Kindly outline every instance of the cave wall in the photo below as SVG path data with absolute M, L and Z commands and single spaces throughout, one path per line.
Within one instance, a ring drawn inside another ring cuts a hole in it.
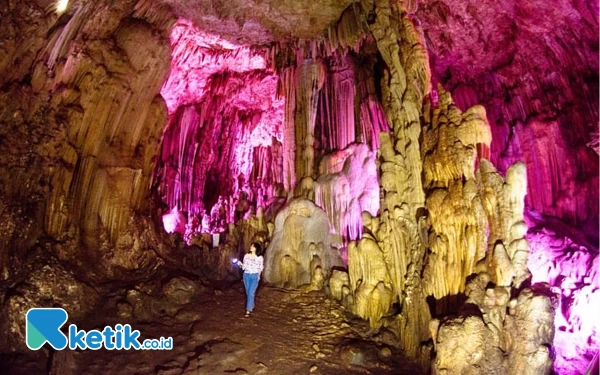
M 54 2 L 47 1 L 6 2 L 2 7 L 3 25 L 0 29 L 4 46 L 0 67 L 0 99 L 3 104 L 0 113 L 0 136 L 3 152 L 0 158 L 0 213 L 2 220 L 0 263 L 3 297 L 1 332 L 12 332 L 0 340 L 2 350 L 24 347 L 24 316 L 28 308 L 55 305 L 69 306 L 75 320 L 80 319 L 98 304 L 103 284 L 107 282 L 126 283 L 146 276 L 164 263 L 157 254 L 164 246 L 157 236 L 150 212 L 149 189 L 153 163 L 167 116 L 165 102 L 157 95 L 169 69 L 170 48 L 164 31 L 170 28 L 174 20 L 170 12 L 145 2 L 72 2 L 63 14 L 56 13 Z
M 574 225 L 587 225 L 592 237 L 598 226 L 598 154 L 586 144 L 598 141 L 598 3 L 591 1 L 561 1 L 549 3 L 541 0 L 522 2 L 517 1 L 476 3 L 451 1 L 422 2 L 413 8 L 414 16 L 423 27 L 431 60 L 434 79 L 451 92 L 458 107 L 464 110 L 476 104 L 484 105 L 492 130 L 491 161 L 503 172 L 515 161 L 522 160 L 527 165 L 529 186 L 526 202 L 527 206 L 549 216 L 554 216 Z
M 166 108 L 158 92 L 169 68 L 169 46 L 160 30 L 173 21 L 168 18 L 148 21 L 148 9 L 133 2 L 123 3 L 117 7 L 106 4 L 73 3 L 67 12 L 58 17 L 50 2 L 38 4 L 26 2 L 18 5 L 8 18 L 14 25 L 13 33 L 24 23 L 36 24 L 36 31 L 26 37 L 13 36 L 17 41 L 8 53 L 15 57 L 3 65 L 3 94 L 7 105 L 3 109 L 4 129 L 14 129 L 5 134 L 7 174 L 3 174 L 3 201 L 5 205 L 17 205 L 7 212 L 22 212 L 21 220 L 34 220 L 37 231 L 28 241 L 30 247 L 41 235 L 57 241 L 52 251 L 62 260 L 83 265 L 84 259 L 98 262 L 97 272 L 111 278 L 117 278 L 116 269 L 138 269 L 140 258 L 148 256 L 142 246 L 133 242 L 142 234 L 131 235 L 130 226 L 140 219 L 137 215 L 149 209 L 147 198 L 152 165 L 166 117 Z M 2 266 L 4 278 L 9 274 L 8 264 L 18 265 L 23 254 L 13 254 L 5 258 Z M 5 234 L 3 238 L 8 247 L 17 252 L 24 247 L 10 244 L 11 234 Z M 27 237 L 25 224 L 14 228 L 20 238 Z M 150 48 L 139 51 L 140 43 Z
M 223 209 L 228 221 L 254 206 L 256 215 L 227 230 L 230 238 L 216 262 L 227 263 L 241 242 L 245 246 L 259 236 L 265 243 L 279 228 L 265 221 L 262 208 L 272 198 L 309 198 L 323 208 L 320 229 L 326 215 L 333 232 L 342 238 L 324 240 L 333 252 L 347 248 L 348 273 L 336 271 L 330 285 L 340 284 L 335 293 L 357 315 L 397 333 L 401 349 L 427 366 L 432 348 L 436 351 L 435 371 L 474 372 L 480 368 L 509 368 L 522 372 L 549 371 L 549 346 L 554 335 L 552 294 L 542 287 L 524 288 L 528 248 L 523 221 L 524 200 L 530 207 L 578 225 L 596 220 L 598 191 L 597 155 L 585 146 L 597 124 L 597 106 L 585 98 L 597 96 L 597 57 L 589 55 L 590 32 L 598 29 L 586 3 L 575 2 L 576 13 L 562 12 L 563 3 L 544 20 L 566 20 L 554 35 L 543 37 L 530 21 L 542 5 L 503 4 L 507 13 L 463 38 L 452 36 L 465 28 L 451 27 L 462 18 L 443 2 L 427 3 L 417 8 L 385 0 L 359 2 L 343 12 L 339 21 L 327 30 L 327 39 L 274 43 L 259 51 L 208 39 L 226 52 L 195 54 L 206 46 L 186 37 L 190 23 L 176 24 L 169 6 L 134 0 L 118 4 L 73 2 L 65 14 L 57 15 L 51 2 L 8 3 L 1 31 L 5 48 L 0 60 L 1 140 L 0 210 L 0 274 L 4 307 L 1 333 L 17 327 L 17 338 L 0 340 L 0 348 L 22 346 L 22 318 L 29 307 L 51 304 L 70 305 L 81 319 L 100 299 L 85 283 L 129 282 L 149 275 L 170 256 L 151 217 L 156 206 L 195 212 L 228 194 L 240 199 Z M 463 292 L 477 311 L 461 310 L 459 317 L 430 319 L 437 310 L 426 303 L 431 295 L 435 304 Z M 318 263 L 309 258 L 321 249 L 309 238 L 295 244 L 303 253 L 300 283 L 313 282 Z M 570 20 L 585 26 L 579 39 L 583 53 L 575 54 L 566 48 Z M 452 360 L 454 342 L 475 339 L 478 345 L 465 348 L 466 361 Z M 207 73 L 208 64 L 245 60 L 249 69 L 242 74 L 227 64 Z M 460 43 L 482 42 L 484 49 L 459 56 Z M 487 43 L 508 44 L 508 56 L 491 54 Z M 176 258 L 185 269 L 197 267 L 204 259 Z M 491 158 L 501 173 L 485 160 L 477 161 L 491 141 Z M 536 53 L 548 57 L 549 65 L 532 66 Z M 201 87 L 182 83 L 189 76 L 200 75 Z M 371 183 L 379 173 L 379 183 L 363 185 L 352 178 L 368 176 Z M 170 72 L 169 60 L 178 65 L 177 55 L 194 66 L 184 64 Z M 72 295 L 59 293 L 57 284 L 73 285 Z M 433 87 L 430 82 L 442 82 L 454 96 Z M 481 20 L 478 8 L 466 7 L 469 16 Z M 248 81 L 268 90 L 249 93 Z M 576 69 L 558 67 L 569 60 Z M 394 303 L 401 305 L 401 313 L 392 312 Z M 523 45 L 529 37 L 541 44 Z M 339 190 L 349 193 L 341 197 L 331 193 Z M 494 353 L 483 361 L 481 353 Z

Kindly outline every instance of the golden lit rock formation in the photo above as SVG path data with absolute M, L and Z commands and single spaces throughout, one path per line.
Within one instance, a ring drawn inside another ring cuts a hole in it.
M 313 336 L 310 370 L 327 372 L 341 363 L 396 373 L 400 368 L 386 366 L 407 359 L 413 371 L 440 374 L 512 374 L 583 373 L 598 348 L 598 325 L 590 316 L 597 304 L 598 237 L 597 80 L 597 5 L 584 2 L 488 2 L 466 5 L 456 1 L 322 0 L 307 2 L 284 0 L 180 0 L 63 1 L 59 11 L 55 0 L 7 1 L 0 11 L 0 247 L 0 366 L 34 374 L 23 362 L 54 372 L 97 373 L 113 365 L 96 366 L 79 352 L 26 351 L 25 314 L 31 307 L 63 307 L 76 324 L 94 326 L 115 318 L 178 330 L 186 355 L 141 356 L 121 371 L 133 372 L 141 360 L 149 362 L 139 372 L 188 372 L 226 367 L 203 362 L 208 347 L 197 328 L 207 321 L 231 330 L 219 344 L 237 348 L 237 324 L 256 324 L 251 320 L 238 321 L 237 307 L 243 312 L 239 269 L 232 260 L 241 258 L 254 241 L 266 248 L 264 281 L 282 289 L 267 287 L 265 310 L 258 303 L 256 316 L 295 304 L 295 299 L 328 316 L 313 326 L 294 315 L 289 322 L 260 321 L 274 337 L 283 329 Z M 215 303 L 222 315 L 204 319 L 191 310 L 204 303 Z M 306 345 L 275 341 L 268 345 L 303 350 Z M 290 300 L 277 307 L 274 295 Z M 117 352 L 114 364 L 130 357 Z

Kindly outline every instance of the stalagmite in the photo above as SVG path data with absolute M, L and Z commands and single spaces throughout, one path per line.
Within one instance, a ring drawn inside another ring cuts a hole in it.
M 332 266 L 342 266 L 342 260 L 336 248 L 332 247 L 334 239 L 329 232 L 329 227 L 326 214 L 309 200 L 303 199 L 296 199 L 289 202 L 287 206 L 278 213 L 275 222 L 275 231 L 265 255 L 265 266 L 264 277 L 267 282 L 286 287 L 295 287 L 311 283 L 311 263 L 316 255 L 319 259 L 321 270 L 326 278 L 330 276 Z
M 553 296 L 550 291 L 543 287 L 525 288 L 514 302 L 514 306 L 507 322 L 507 327 L 510 337 L 510 342 L 508 364 L 509 371 L 507 373 L 511 375 L 526 374 L 549 374 L 552 370 L 553 357 L 549 349 L 553 341 L 554 335 L 554 315 Z
M 387 66 L 382 81 L 383 105 L 392 131 L 380 134 L 381 175 L 380 182 L 383 189 L 381 220 L 377 237 L 386 260 L 386 265 L 392 272 L 391 276 L 393 288 L 402 307 L 402 313 L 398 321 L 401 345 L 409 357 L 419 358 L 423 364 L 428 362 L 427 354 L 421 352 L 421 343 L 429 338 L 428 326 L 430 318 L 429 309 L 426 304 L 420 275 L 422 270 L 425 249 L 419 237 L 416 212 L 426 204 L 421 179 L 422 164 L 419 143 L 422 101 L 429 89 L 429 67 L 423 39 L 399 4 L 383 0 L 375 2 L 375 22 L 369 26 L 382 57 Z
M 392 287 L 391 279 L 388 271 L 383 253 L 374 239 L 365 236 L 357 243 L 353 242 L 349 244 L 348 252 L 349 274 L 350 286 L 354 296 L 353 311 L 359 316 L 368 320 L 373 328 L 381 325 L 381 317 L 388 312 L 392 303 L 396 299 Z
M 529 277 L 529 272 L 527 268 L 527 261 L 528 247 L 525 237 L 526 233 L 523 214 L 524 210 L 524 199 L 527 189 L 526 171 L 523 163 L 517 163 L 509 168 L 505 182 L 492 165 L 482 158 L 480 170 L 477 172 L 478 180 L 482 181 L 484 208 L 490 224 L 490 232 L 488 242 L 491 246 L 501 240 L 503 251 L 509 257 L 516 277 L 514 281 L 515 286 L 519 287 L 523 281 Z M 494 275 L 498 276 L 505 272 L 498 269 L 499 264 L 494 260 L 496 256 L 494 250 L 492 258 L 488 256 L 488 267 Z M 494 281 L 499 282 L 497 276 Z
M 439 87 L 439 102 L 430 119 L 431 123 L 425 130 L 423 146 L 425 182 L 431 189 L 427 199 L 431 226 L 429 240 L 431 249 L 423 276 L 427 293 L 433 295 L 439 304 L 445 297 L 465 292 L 469 303 L 475 307 L 472 311 L 463 306 L 462 314 L 467 318 L 446 318 L 431 325 L 435 342 L 436 357 L 433 366 L 433 373 L 472 374 L 500 369 L 504 373 L 548 373 L 552 362 L 543 343 L 552 341 L 553 308 L 549 296 L 542 292 L 520 291 L 521 284 L 530 276 L 527 268 L 528 244 L 525 238 L 526 226 L 523 221 L 524 199 L 527 189 L 525 168 L 521 162 L 509 167 L 505 180 L 487 159 L 479 159 L 480 168 L 475 172 L 478 144 L 489 146 L 491 138 L 485 114 L 481 107 L 471 108 L 463 113 L 455 107 L 449 94 Z M 531 297 L 543 307 L 538 320 L 528 314 L 517 314 L 520 307 L 526 310 Z M 533 329 L 538 323 L 544 331 L 543 337 L 528 336 L 529 340 L 514 339 L 523 330 Z M 519 298 L 508 303 L 512 293 L 519 294 Z
M 480 198 L 478 182 L 475 178 L 475 168 L 478 144 L 491 145 L 491 135 L 483 107 L 474 107 L 463 113 L 455 106 L 449 93 L 438 87 L 439 100 L 432 114 L 426 113 L 426 121 L 431 121 L 424 130 L 422 152 L 425 179 L 424 183 L 432 189 L 427 198 L 427 204 L 431 226 L 428 240 L 431 252 L 428 256 L 427 263 L 423 274 L 426 292 L 438 299 L 463 292 L 467 277 L 475 272 L 477 263 L 484 259 L 486 254 L 488 221 Z
M 171 32 L 173 68 L 161 91 L 169 107 L 170 120 L 164 135 L 161 150 L 161 159 L 155 171 L 153 184 L 159 197 L 170 209 L 177 208 L 191 220 L 198 220 L 201 224 L 194 232 L 216 233 L 225 231 L 227 224 L 233 223 L 256 211 L 283 193 L 280 186 L 284 182 L 281 169 L 287 166 L 277 161 L 279 141 L 287 130 L 284 119 L 284 99 L 277 96 L 277 77 L 265 68 L 264 50 L 240 46 L 201 31 L 188 22 L 180 19 Z

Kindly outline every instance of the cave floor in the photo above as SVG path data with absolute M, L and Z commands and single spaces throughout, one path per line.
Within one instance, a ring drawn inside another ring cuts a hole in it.
M 342 306 L 321 292 L 306 292 L 285 290 L 261 285 L 257 293 L 255 311 L 249 319 L 244 317 L 244 296 L 241 282 L 222 290 L 210 289 L 179 310 L 174 317 L 165 316 L 158 322 L 145 323 L 132 321 L 131 326 L 141 332 L 140 339 L 172 336 L 174 341 L 172 351 L 110 351 L 103 349 L 96 351 L 61 351 L 55 361 L 52 372 L 92 374 L 157 374 L 168 375 L 193 374 L 416 374 L 420 372 L 417 366 L 405 360 L 396 348 L 383 344 L 382 333 L 375 335 L 366 322 L 352 317 Z M 119 320 L 105 317 L 103 324 L 117 324 Z

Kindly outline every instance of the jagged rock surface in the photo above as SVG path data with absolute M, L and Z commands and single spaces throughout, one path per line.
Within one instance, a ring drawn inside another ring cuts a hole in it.
M 330 274 L 332 266 L 343 266 L 342 260 L 337 248 L 333 247 L 335 239 L 330 233 L 328 220 L 325 212 L 310 201 L 305 199 L 297 199 L 291 201 L 285 208 L 278 213 L 275 222 L 275 230 L 270 244 L 266 251 L 264 278 L 268 283 L 289 287 L 295 287 L 311 283 L 313 271 L 311 266 L 313 259 L 318 258 L 319 266 L 326 277 Z
M 578 373 L 585 373 L 600 344 L 598 333 L 600 329 L 597 319 L 591 318 L 600 307 L 600 289 L 597 282 L 600 267 L 597 244 L 585 240 L 585 233 L 579 228 L 569 226 L 557 220 L 550 221 L 534 211 L 528 211 L 526 217 L 529 228 L 526 238 L 530 245 L 529 262 L 533 282 L 548 283 L 557 295 L 557 304 L 555 322 L 555 334 L 554 347 L 556 351 L 555 370 L 559 374 Z
M 441 82 L 452 94 L 461 111 L 480 103 L 486 108 L 494 140 L 489 158 L 503 174 L 516 161 L 523 161 L 527 165 L 529 186 L 525 204 L 549 216 L 560 217 L 566 222 L 579 225 L 588 224 L 591 231 L 596 231 L 598 224 L 598 156 L 587 144 L 597 140 L 598 118 L 598 75 L 599 71 L 598 38 L 598 3 L 582 1 L 558 1 L 551 4 L 541 0 L 524 2 L 511 0 L 500 3 L 489 1 L 468 3 L 452 0 L 412 2 L 414 15 L 422 24 L 431 56 L 435 82 Z
M 530 276 L 527 266 L 529 246 L 525 237 L 527 226 L 524 220 L 524 199 L 527 189 L 527 177 L 524 163 L 517 163 L 509 168 L 504 180 L 491 163 L 482 157 L 479 161 L 480 167 L 476 172 L 477 149 L 484 150 L 492 140 L 483 108 L 470 109 L 464 113 L 455 107 L 449 94 L 439 87 L 439 102 L 430 119 L 432 125 L 425 128 L 423 151 L 427 185 L 434 187 L 428 195 L 427 202 L 431 227 L 428 241 L 431 251 L 427 258 L 424 274 L 425 290 L 435 298 L 435 305 L 443 304 L 443 299 L 466 291 L 467 300 L 458 317 L 431 321 L 430 326 L 435 345 L 436 357 L 432 368 L 434 373 L 469 374 L 484 372 L 541 374 L 551 372 L 553 362 L 547 347 L 554 339 L 554 304 L 551 292 L 541 287 L 521 290 L 521 286 Z M 517 293 L 519 297 L 510 301 L 510 296 Z M 475 275 L 474 279 L 467 285 L 467 279 Z
M 71 2 L 69 9 L 61 16 L 55 12 L 54 1 L 10 3 L 9 10 L 1 9 L 8 28 L 2 27 L 3 55 L 0 66 L 1 88 L 0 132 L 3 154 L 0 163 L 0 213 L 3 222 L 0 237 L 0 278 L 9 286 L 30 279 L 22 292 L 27 302 L 7 301 L 11 322 L 22 326 L 25 308 L 60 305 L 68 307 L 73 316 L 80 319 L 98 303 L 100 291 L 95 291 L 81 282 L 97 285 L 110 281 L 119 284 L 146 277 L 165 262 L 156 254 L 164 251 L 150 216 L 152 206 L 147 198 L 153 160 L 159 145 L 159 138 L 166 119 L 166 106 L 158 93 L 169 68 L 169 46 L 161 31 L 173 22 L 169 14 L 151 18 L 152 8 L 128 1 L 116 5 L 103 2 Z M 26 252 L 37 243 L 51 258 L 41 270 L 33 262 L 32 271 L 26 265 Z M 3 330 L 2 352 L 15 340 L 23 343 L 15 331 Z M 41 283 L 42 273 L 49 279 Z
M 255 1 L 246 1 L 236 0 L 232 1 L 220 0 L 215 1 L 201 0 L 188 1 L 168 0 L 163 0 L 162 3 L 170 5 L 178 16 L 190 20 L 203 29 L 221 35 L 235 43 L 244 44 L 260 44 L 275 40 L 290 38 L 311 39 L 319 36 L 332 24 L 339 18 L 345 8 L 351 4 L 352 0 L 325 0 L 309 3 L 300 3 L 277 0 Z
M 427 240 L 430 250 L 423 275 L 426 293 L 438 299 L 463 292 L 467 277 L 475 272 L 477 263 L 485 258 L 488 244 L 488 219 L 485 213 L 480 191 L 484 189 L 475 178 L 474 168 L 477 158 L 477 145 L 490 146 L 491 136 L 483 107 L 475 107 L 464 113 L 455 107 L 449 94 L 439 87 L 439 100 L 431 118 L 426 114 L 426 119 L 432 123 L 424 129 L 422 153 L 425 176 L 425 185 L 431 187 L 426 201 L 429 213 L 428 223 L 431 227 Z
M 538 286 L 523 290 L 529 276 L 524 204 L 577 224 L 598 223 L 598 156 L 584 146 L 597 126 L 597 76 L 596 34 L 598 29 L 596 4 L 559 2 L 546 13 L 543 2 L 468 5 L 439 2 L 362 1 L 347 8 L 348 1 L 327 0 L 305 4 L 276 0 L 250 3 L 151 1 L 98 2 L 73 1 L 60 17 L 49 0 L 31 2 L 10 2 L 0 10 L 3 20 L 0 59 L 0 169 L 0 299 L 9 317 L 1 328 L 0 352 L 23 340 L 17 330 L 26 307 L 58 303 L 85 317 L 84 296 L 95 306 L 100 293 L 86 285 L 127 285 L 161 272 L 165 264 L 221 281 L 235 273 L 229 261 L 254 241 L 269 244 L 280 264 L 269 266 L 277 283 L 325 288 L 332 265 L 342 265 L 337 253 L 348 242 L 348 274 L 336 269 L 328 283 L 332 295 L 373 326 L 394 332 L 403 351 L 427 366 L 433 337 L 437 369 L 462 374 L 483 367 L 490 371 L 549 372 L 551 362 L 546 349 L 552 341 L 552 296 Z M 556 251 L 556 259 L 539 262 L 549 266 L 551 275 L 532 276 L 561 288 L 559 323 L 591 345 L 575 348 L 573 356 L 584 356 L 598 346 L 593 339 L 598 329 L 587 320 L 581 306 L 596 301 L 597 248 Z M 161 285 L 152 282 L 135 286 L 120 305 L 119 314 L 148 321 L 164 317 L 160 304 L 147 302 L 161 292 Z M 314 218 L 306 219 L 304 209 L 288 223 L 271 223 L 287 197 L 308 196 L 326 211 L 304 201 Z M 460 316 L 429 322 L 430 314 L 445 310 L 445 303 L 463 292 L 468 299 Z M 183 235 L 157 236 L 157 223 L 149 217 L 170 212 Z M 193 297 L 186 282 L 174 282 L 163 290 L 175 304 Z M 297 37 L 312 38 L 326 31 L 326 37 L 247 48 L 239 43 Z M 169 123 L 150 196 L 148 191 L 159 140 L 169 113 Z M 189 218 L 203 198 L 211 209 L 198 224 Z M 479 102 L 485 104 L 495 142 L 490 146 L 482 108 L 466 109 Z M 458 99 L 455 107 L 441 90 L 431 90 L 431 82 L 442 81 Z M 454 342 L 473 336 L 477 345 L 461 347 L 459 363 L 453 356 Z M 28 260 L 25 255 L 34 247 L 43 247 L 50 260 Z M 351 181 L 362 164 L 368 167 L 369 185 Z M 375 197 L 374 167 L 380 168 L 380 204 L 365 201 Z M 431 120 L 422 101 L 428 96 L 439 111 Z M 214 239 L 198 227 L 222 234 L 220 246 L 211 246 Z M 167 104 L 157 93 L 169 70 L 169 56 L 174 64 L 162 91 Z M 481 159 L 479 172 L 473 168 L 477 152 L 499 166 Z M 565 253 L 584 264 L 571 271 Z M 578 237 L 597 242 L 597 228 Z M 344 349 L 349 362 L 355 361 L 355 345 Z M 431 311 L 425 300 L 428 293 L 439 300 Z M 69 294 L 59 289 L 55 281 L 73 286 Z M 422 134 L 422 119 L 434 125 Z M 560 359 L 573 354 L 563 347 Z M 207 6 L 201 15 L 193 4 Z M 281 258 L 281 248 L 293 255 Z M 479 360 L 482 349 L 490 358 Z M 472 284 L 466 278 L 478 272 Z

